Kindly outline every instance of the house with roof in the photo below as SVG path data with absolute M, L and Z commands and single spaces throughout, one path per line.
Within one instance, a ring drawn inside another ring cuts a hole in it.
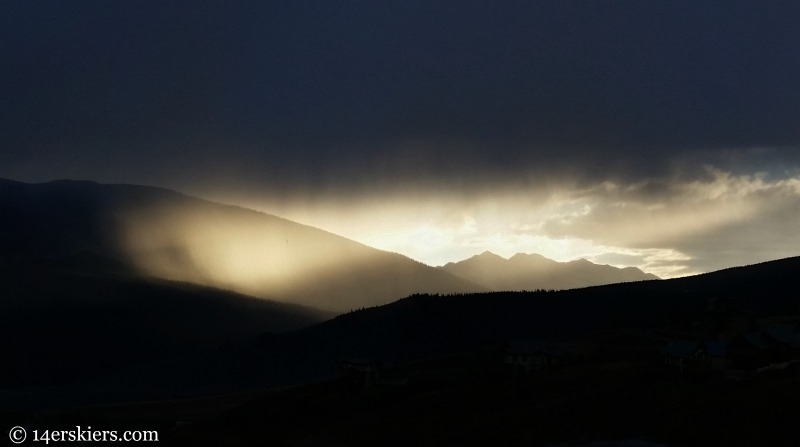
M 701 341 L 671 340 L 662 350 L 664 364 L 682 376 L 687 374 L 700 375 L 709 374 L 722 375 L 730 379 L 739 379 L 752 377 L 766 372 L 800 366 L 800 332 L 792 325 L 772 325 L 761 330 L 741 332 L 729 340 L 705 340 Z
M 728 355 L 730 359 L 730 371 L 745 372 L 752 375 L 759 374 L 769 371 L 782 370 L 800 362 L 800 334 L 795 327 L 788 325 L 772 325 L 762 330 L 745 332 L 731 340 L 728 349 Z
M 778 349 L 777 357 L 782 361 L 791 360 L 800 361 L 800 329 L 792 325 L 786 324 L 776 324 L 768 327 L 764 330 L 766 338 Z

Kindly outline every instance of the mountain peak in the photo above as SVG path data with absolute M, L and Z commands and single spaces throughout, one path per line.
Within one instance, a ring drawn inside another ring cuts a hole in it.
M 488 250 L 487 250 L 477 255 L 473 256 L 473 258 L 498 259 L 497 258 L 505 260 L 506 259 Z
M 463 260 L 455 262 L 450 262 L 438 268 L 441 268 L 447 270 L 462 265 L 467 265 L 474 266 L 471 268 L 484 268 L 488 265 L 493 265 L 498 266 L 508 261 L 506 259 L 490 251 L 486 250 L 486 251 Z

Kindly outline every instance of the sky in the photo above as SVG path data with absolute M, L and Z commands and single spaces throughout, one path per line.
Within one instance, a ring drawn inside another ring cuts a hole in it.
M 637 267 L 667 278 L 800 254 L 800 90 L 800 3 L 788 1 L 434 1 L 163 1 L 159 0 L 31 1 L 6 0 L 0 4 L 0 177 L 35 182 L 66 178 L 160 186 L 219 201 L 251 207 L 305 223 L 436 266 L 489 250 L 504 256 L 531 251 L 562 261 L 583 257 L 596 262 Z

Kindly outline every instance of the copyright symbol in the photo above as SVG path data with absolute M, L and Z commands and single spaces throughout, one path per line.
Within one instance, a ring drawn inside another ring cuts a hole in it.
M 12 442 L 16 444 L 19 444 L 25 441 L 27 434 L 24 428 L 20 427 L 21 426 L 17 426 L 12 428 L 9 432 L 9 437 Z

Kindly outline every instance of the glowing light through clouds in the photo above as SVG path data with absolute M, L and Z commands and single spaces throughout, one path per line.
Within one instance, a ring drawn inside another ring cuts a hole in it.
M 800 254 L 798 184 L 800 177 L 800 9 L 791 3 L 676 0 L 670 2 L 539 0 L 512 2 L 427 0 L 314 2 L 145 1 L 75 2 L 42 0 L 0 2 L 0 177 L 31 183 L 64 178 L 160 186 L 213 200 L 256 208 L 439 266 L 488 250 L 504 256 L 532 251 L 560 261 L 584 257 L 595 262 L 638 267 L 661 276 L 675 276 Z M 204 266 L 225 273 L 222 277 L 255 276 L 249 268 L 261 255 L 237 244 L 235 228 L 211 245 L 233 244 L 247 261 Z M 188 237 L 202 242 L 206 229 L 191 227 Z
M 662 277 L 682 276 L 740 264 L 796 255 L 800 241 L 791 228 L 800 228 L 800 176 L 772 179 L 765 173 L 738 175 L 707 166 L 702 177 L 686 181 L 678 179 L 645 181 L 628 184 L 606 181 L 587 187 L 552 190 L 546 197 L 507 190 L 478 197 L 466 198 L 458 196 L 403 199 L 397 196 L 391 201 L 350 200 L 345 207 L 332 202 L 307 208 L 279 207 L 268 210 L 317 226 L 384 250 L 398 252 L 431 265 L 439 265 L 460 260 L 487 250 L 508 258 L 517 252 L 536 253 L 560 261 L 584 258 L 594 262 L 620 266 L 635 266 Z M 752 244 L 759 244 L 757 255 L 749 251 Z

